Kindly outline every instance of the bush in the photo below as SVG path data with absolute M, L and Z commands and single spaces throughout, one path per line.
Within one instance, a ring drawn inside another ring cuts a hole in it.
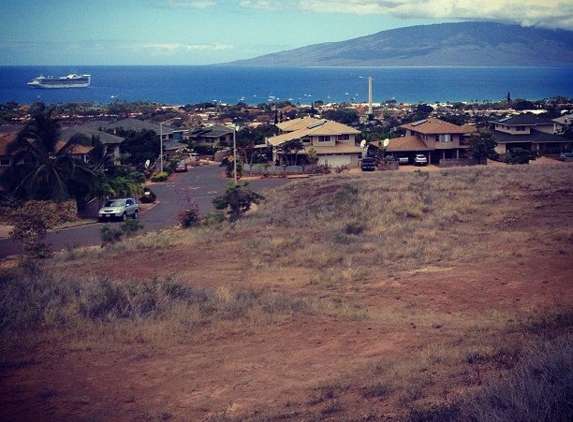
M 152 174 L 151 181 L 154 182 L 163 182 L 167 180 L 169 175 L 168 173 L 164 171 L 165 172 L 160 172 L 153 175 Z
M 61 203 L 57 203 L 49 201 L 28 201 L 22 204 L 14 204 L 13 207 L 8 209 L 7 215 L 13 225 L 13 229 L 10 233 L 10 237 L 14 240 L 21 242 L 22 246 L 22 250 L 26 253 L 39 257 L 47 257 L 51 252 L 50 246 L 45 241 L 48 230 L 52 229 L 66 222 L 74 221 L 77 216 L 77 210 L 73 201 Z
M 101 241 L 102 239 L 101 247 L 117 243 L 120 241 L 123 235 L 123 231 L 121 229 L 117 229 L 111 226 L 106 224 L 100 229 L 101 235 Z
M 463 412 L 467 415 L 472 415 L 467 420 L 478 422 L 511 422 L 515 421 L 530 422 L 564 422 L 573 420 L 573 355 L 570 351 L 573 347 L 573 335 L 568 335 L 538 344 L 532 343 L 528 346 L 526 355 L 509 376 L 491 384 L 475 397 L 467 400 L 462 406 Z
M 182 227 L 187 228 L 198 225 L 200 223 L 201 219 L 199 208 L 196 203 L 190 203 L 177 214 L 177 219 L 180 223 Z
M 140 198 L 140 202 L 143 203 L 154 203 L 156 200 L 156 195 L 150 188 L 146 187 L 143 191 L 143 195 Z
M 519 148 L 516 148 L 506 152 L 504 159 L 504 162 L 508 164 L 528 164 L 530 160 L 535 160 L 537 156 L 537 153 L 533 151 L 530 151 Z
M 216 197 L 213 201 L 215 208 L 219 210 L 226 210 L 230 221 L 234 223 L 248 211 L 252 204 L 257 204 L 265 198 L 261 195 L 246 188 L 248 182 L 239 183 L 235 184 L 231 181 L 228 185 L 224 195 Z

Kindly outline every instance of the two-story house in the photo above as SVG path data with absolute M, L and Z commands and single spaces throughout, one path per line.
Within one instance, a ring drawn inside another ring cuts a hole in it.
M 509 150 L 518 148 L 537 152 L 540 154 L 558 154 L 570 146 L 572 141 L 555 134 L 556 130 L 556 126 L 554 121 L 548 118 L 530 113 L 524 113 L 506 117 L 493 122 L 493 137 L 497 143 L 496 152 L 503 154 Z
M 233 128 L 222 125 L 215 124 L 213 125 L 200 127 L 194 130 L 190 133 L 189 138 L 194 144 L 196 146 L 210 146 L 214 147 L 222 145 L 225 146 L 232 146 L 233 142 Z
M 316 155 L 319 164 L 335 167 L 349 166 L 357 167 L 362 154 L 362 149 L 356 145 L 356 138 L 361 132 L 349 126 L 329 120 L 306 117 L 282 122 L 277 124 L 280 134 L 266 140 L 267 146 L 272 146 L 273 160 L 280 161 L 281 154 L 285 154 L 280 145 L 292 140 L 302 141 L 303 149 L 300 154 L 308 154 L 312 149 Z
M 466 158 L 467 147 L 464 142 L 466 137 L 477 130 L 471 125 L 466 125 L 460 126 L 435 118 L 429 118 L 400 126 L 406 131 L 405 136 L 391 139 L 386 149 L 386 154 L 396 155 L 400 157 L 408 158 L 412 162 L 415 155 L 419 153 L 426 155 L 429 163 L 438 163 L 443 159 L 455 159 Z M 371 143 L 371 146 L 377 147 L 376 143 Z

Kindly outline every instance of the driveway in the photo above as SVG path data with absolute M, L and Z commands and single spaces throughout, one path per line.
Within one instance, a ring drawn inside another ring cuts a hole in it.
M 215 210 L 212 201 L 216 196 L 223 194 L 229 181 L 224 175 L 222 168 L 217 165 L 210 165 L 192 168 L 188 172 L 176 174 L 170 181 L 163 183 L 155 183 L 148 185 L 157 195 L 158 203 L 141 213 L 140 220 L 144 227 L 143 232 L 147 232 L 172 227 L 178 225 L 177 215 L 186 203 L 185 197 L 190 197 L 198 206 L 202 215 L 206 214 Z M 101 223 L 93 223 L 80 226 L 63 229 L 49 233 L 47 238 L 48 242 L 54 250 L 60 250 L 67 247 L 88 246 L 101 244 Z M 258 192 L 284 185 L 290 181 L 289 179 L 257 179 L 249 181 L 249 188 Z M 20 253 L 18 246 L 12 239 L 4 238 L 0 240 L 0 259 Z

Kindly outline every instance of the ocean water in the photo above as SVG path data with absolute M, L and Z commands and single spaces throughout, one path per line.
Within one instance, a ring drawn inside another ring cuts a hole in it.
M 392 98 L 400 103 L 475 101 L 498 101 L 506 98 L 509 91 L 511 98 L 535 100 L 558 96 L 573 97 L 573 67 L 359 67 L 264 68 L 217 66 L 28 66 L 0 66 L 0 105 L 10 101 L 26 104 L 39 100 L 49 104 L 80 102 L 107 104 L 114 101 L 154 101 L 166 104 L 179 105 L 217 101 L 229 104 L 240 102 L 255 104 L 289 100 L 295 104 L 308 104 L 313 101 L 336 102 L 368 102 L 368 77 L 373 77 L 373 101 L 378 103 Z M 27 83 L 41 74 L 45 76 L 62 76 L 71 73 L 87 73 L 92 75 L 91 87 L 80 89 L 41 90 L 28 87 Z

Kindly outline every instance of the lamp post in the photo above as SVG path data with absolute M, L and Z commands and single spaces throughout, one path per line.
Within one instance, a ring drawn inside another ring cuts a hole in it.
M 237 182 L 237 156 L 236 141 L 236 137 L 237 125 L 233 125 L 233 150 L 234 178 L 234 183 L 236 186 Z
M 160 171 L 162 174 L 163 170 L 163 131 L 162 129 L 164 122 L 160 122 Z

